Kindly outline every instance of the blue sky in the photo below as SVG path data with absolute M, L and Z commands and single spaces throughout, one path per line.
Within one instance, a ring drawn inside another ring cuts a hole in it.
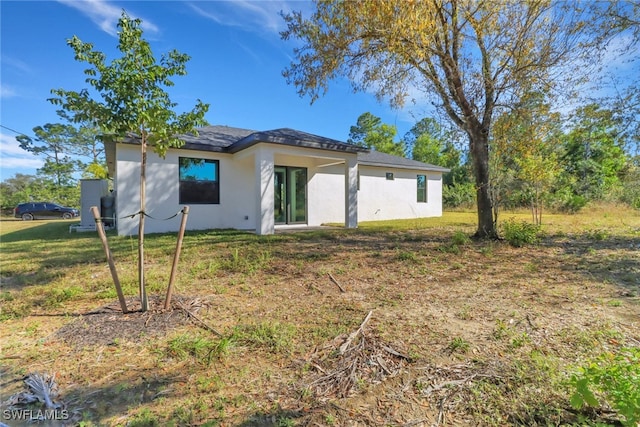
M 206 118 L 209 123 L 258 130 L 266 130 L 287 127 L 344 141 L 348 138 L 349 128 L 355 124 L 359 115 L 368 111 L 382 118 L 383 122 L 397 125 L 400 136 L 407 132 L 414 122 L 409 111 L 393 111 L 386 105 L 377 103 L 373 95 L 365 93 L 353 94 L 349 82 L 339 81 L 332 84 L 327 95 L 310 105 L 309 98 L 299 98 L 294 86 L 288 85 L 281 73 L 292 60 L 294 42 L 281 41 L 279 33 L 285 27 L 279 11 L 310 9 L 312 3 L 299 1 L 96 1 L 63 0 L 59 1 L 0 1 L 1 28 L 0 121 L 0 179 L 4 180 L 18 173 L 34 174 L 42 161 L 20 149 L 15 139 L 16 134 L 7 128 L 32 136 L 34 126 L 60 122 L 54 106 L 47 101 L 53 88 L 76 90 L 87 88 L 83 71 L 88 64 L 75 61 L 72 49 L 66 45 L 66 40 L 74 35 L 106 54 L 108 62 L 118 57 L 116 24 L 123 8 L 131 16 L 142 19 L 145 39 L 149 41 L 156 57 L 173 49 L 192 56 L 187 66 L 188 75 L 174 78 L 175 85 L 169 92 L 179 112 L 192 109 L 198 98 L 211 105 Z
M 106 54 L 108 62 L 118 57 L 116 24 L 122 10 L 143 21 L 144 36 L 151 44 L 156 57 L 173 49 L 191 55 L 186 76 L 174 78 L 175 87 L 169 90 L 172 100 L 178 103 L 177 112 L 190 110 L 199 98 L 211 106 L 206 118 L 209 123 L 258 130 L 266 130 L 287 127 L 344 141 L 348 138 L 349 130 L 363 112 L 369 112 L 381 118 L 384 123 L 395 125 L 401 138 L 421 118 L 430 113 L 429 103 L 423 99 L 417 104 L 409 104 L 401 111 L 393 110 L 368 93 L 354 93 L 346 80 L 332 81 L 328 93 L 310 106 L 309 98 L 299 98 L 294 87 L 287 84 L 281 73 L 291 63 L 295 41 L 281 41 L 279 33 L 285 26 L 278 12 L 295 10 L 310 11 L 313 4 L 307 1 L 251 0 L 217 1 L 207 0 L 135 1 L 87 0 L 12 1 L 2 0 L 0 4 L 0 125 L 0 181 L 22 172 L 34 175 L 42 161 L 19 148 L 14 131 L 32 136 L 34 126 L 60 122 L 55 107 L 47 101 L 51 89 L 80 90 L 87 87 L 83 71 L 88 65 L 75 61 L 72 50 L 65 41 L 75 35 Z M 605 72 L 614 72 L 625 85 L 637 79 L 640 74 L 640 62 L 613 57 L 605 61 Z M 628 34 L 617 39 L 612 45 L 619 48 L 628 42 Z

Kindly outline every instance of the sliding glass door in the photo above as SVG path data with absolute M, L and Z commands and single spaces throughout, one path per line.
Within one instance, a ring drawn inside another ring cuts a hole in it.
M 274 212 L 276 224 L 283 224 L 306 223 L 306 198 L 307 168 L 276 166 L 274 176 Z

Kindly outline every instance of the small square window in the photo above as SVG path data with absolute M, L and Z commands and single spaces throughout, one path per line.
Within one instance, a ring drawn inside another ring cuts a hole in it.
M 394 174 L 389 172 L 387 172 L 386 175 L 386 179 L 389 180 L 394 180 Z

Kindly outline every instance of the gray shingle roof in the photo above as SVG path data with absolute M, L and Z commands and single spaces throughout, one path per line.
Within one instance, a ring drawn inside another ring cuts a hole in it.
M 375 151 L 329 138 L 324 137 L 288 128 L 260 131 L 218 125 L 198 128 L 198 136 L 191 135 L 183 135 L 182 139 L 186 142 L 182 149 L 218 152 L 235 153 L 259 143 L 270 143 L 352 153 L 358 153 L 358 163 L 362 165 L 443 172 L 448 172 L 449 169 Z M 136 143 L 132 140 L 126 143 Z
M 183 148 L 188 149 L 225 152 L 235 153 L 261 142 L 337 151 L 342 151 L 355 153 L 366 151 L 362 148 L 336 140 L 292 129 L 285 128 L 263 131 L 256 131 L 225 126 L 209 126 L 198 129 L 198 136 L 186 135 L 182 137 L 185 141 Z
M 223 126 L 208 126 L 198 129 L 198 136 L 190 135 L 185 135 L 181 138 L 186 142 L 182 148 L 188 149 L 210 151 L 217 151 L 221 152 L 228 151 L 229 147 L 246 137 L 257 132 L 252 130 Z
M 444 173 L 449 172 L 449 169 L 442 167 L 421 162 L 401 157 L 375 151 L 371 151 L 358 154 L 358 163 L 361 165 L 387 167 L 392 167 L 406 169 L 411 169 L 442 172 Z

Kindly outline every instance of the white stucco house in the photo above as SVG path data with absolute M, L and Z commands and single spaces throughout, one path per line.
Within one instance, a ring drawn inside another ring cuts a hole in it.
M 199 136 L 184 136 L 185 145 L 178 149 L 169 149 L 163 159 L 149 149 L 147 161 L 147 214 L 154 218 L 145 222 L 145 230 L 149 233 L 176 231 L 179 227 L 180 216 L 164 221 L 186 205 L 190 206 L 187 228 L 192 230 L 229 228 L 254 231 L 258 234 L 273 234 L 277 228 L 296 225 L 317 226 L 328 223 L 342 223 L 349 228 L 356 228 L 359 221 L 401 219 L 442 216 L 442 175 L 449 169 L 373 151 L 335 140 L 291 129 L 256 131 L 224 126 L 210 126 L 199 129 Z M 135 141 L 106 144 L 107 162 L 114 189 L 118 235 L 137 234 L 138 217 L 126 217 L 139 211 L 140 147 Z

